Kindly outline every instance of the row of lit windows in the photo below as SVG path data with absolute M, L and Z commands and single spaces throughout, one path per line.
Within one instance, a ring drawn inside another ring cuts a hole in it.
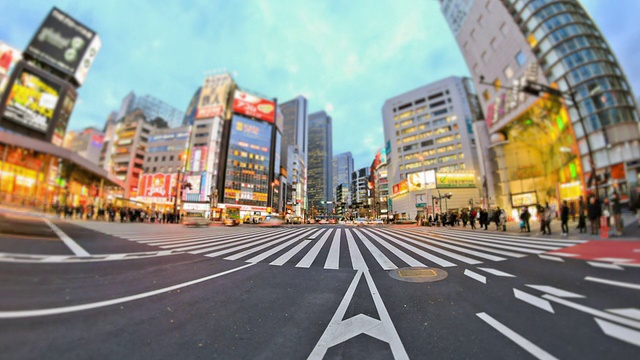
M 243 162 L 237 160 L 233 160 L 232 163 L 234 167 L 245 169 L 243 168 L 253 169 L 258 171 L 262 171 L 266 170 L 264 165 L 249 163 Z
M 419 115 L 422 111 L 422 109 L 420 112 L 412 110 L 408 110 L 398 115 L 394 116 L 394 120 L 401 120 L 405 120 L 395 124 L 396 127 L 401 126 L 405 126 L 409 124 L 413 123 L 414 119 L 412 118 L 407 120 L 406 119 L 415 115 Z M 430 113 L 425 114 L 418 117 L 418 121 L 423 121 L 430 118 L 431 116 L 435 117 L 448 113 L 449 109 L 445 107 L 445 108 L 434 111 Z M 438 106 L 443 105 L 446 103 L 443 101 L 433 105 Z M 451 103 L 451 98 L 447 100 Z M 426 109 L 426 107 L 423 108 Z
M 439 154 L 444 153 L 446 152 L 455 150 L 456 148 L 458 149 L 462 149 L 462 144 L 460 143 L 456 144 L 458 145 L 452 144 L 450 145 L 437 148 L 436 151 Z
M 264 155 L 260 155 L 246 152 L 247 151 L 234 150 L 233 153 L 234 156 L 241 157 L 247 157 L 250 159 L 254 159 L 258 161 L 265 161 L 266 157 Z
M 457 153 L 459 154 L 455 154 L 439 157 L 438 160 L 439 163 L 443 163 L 458 160 L 458 159 L 463 160 L 464 158 L 464 153 Z
M 458 141 L 461 137 L 459 133 L 458 134 L 445 136 L 443 137 L 437 138 L 435 142 L 436 144 L 440 144 L 452 141 L 454 141 L 454 139 L 458 139 Z
M 431 159 L 424 162 L 424 166 L 418 162 L 413 163 L 404 165 L 400 165 L 399 170 L 401 171 L 405 171 L 415 172 L 416 169 L 423 169 L 432 170 L 425 167 L 436 164 L 436 159 Z M 436 172 L 456 172 L 462 170 L 466 170 L 466 163 L 458 163 L 460 164 L 455 164 L 439 167 Z M 406 178 L 406 173 L 401 173 L 399 177 L 403 179 Z

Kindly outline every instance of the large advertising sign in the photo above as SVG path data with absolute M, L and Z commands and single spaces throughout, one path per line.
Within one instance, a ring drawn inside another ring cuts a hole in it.
M 22 55 L 20 51 L 6 44 L 0 42 L 0 95 L 3 93 L 9 80 L 9 77 L 13 69 L 18 62 L 22 57 Z
M 60 97 L 62 87 L 55 83 L 35 75 L 24 69 L 21 74 L 16 78 L 7 97 L 6 106 L 4 117 L 8 119 L 44 133 L 47 129 L 54 115 L 55 110 Z
M 188 165 L 188 170 L 195 172 L 206 171 L 205 167 L 207 159 L 208 151 L 208 146 L 196 146 L 191 149 L 190 157 L 190 161 Z
M 72 76 L 80 86 L 83 82 L 101 46 L 101 40 L 96 33 L 60 10 L 54 7 L 44 21 L 25 50 L 25 55 L 47 64 L 68 75 Z
M 437 188 L 472 188 L 476 187 L 476 183 L 475 174 L 471 173 L 437 173 L 436 176 Z
M 237 90 L 236 90 L 234 95 L 233 110 L 234 112 L 257 118 L 268 122 L 273 123 L 275 118 L 275 103 L 271 101 Z
M 62 103 L 57 121 L 54 128 L 52 136 L 52 143 L 58 146 L 62 146 L 63 140 L 65 136 L 66 130 L 72 111 L 74 107 L 77 96 L 75 90 L 69 89 Z
M 201 90 L 199 101 L 196 112 L 195 119 L 202 119 L 222 116 L 225 112 L 232 80 L 229 74 L 220 74 L 206 77 Z
M 145 197 L 149 197 L 166 198 L 171 196 L 172 188 L 175 187 L 175 183 L 177 174 L 159 174 L 144 174 L 140 176 L 138 196 Z
M 412 173 L 407 175 L 408 187 L 409 191 L 414 191 L 428 189 L 436 189 L 436 179 L 435 170 L 429 170 L 424 172 Z
M 408 190 L 408 182 L 406 178 L 398 183 L 392 186 L 392 195 L 395 195 L 409 191 Z

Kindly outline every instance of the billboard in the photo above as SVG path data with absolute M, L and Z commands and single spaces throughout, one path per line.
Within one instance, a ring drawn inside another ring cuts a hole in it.
M 476 183 L 475 174 L 471 173 L 437 173 L 436 176 L 437 188 L 472 188 L 476 187 Z
M 428 189 L 436 189 L 436 179 L 435 170 L 431 170 L 415 173 L 407 174 L 408 187 L 409 191 L 414 191 Z
M 72 77 L 81 86 L 101 46 L 101 40 L 96 33 L 60 10 L 54 7 L 45 19 L 27 47 L 24 54 L 34 59 L 47 64 L 60 71 Z
M 163 174 L 159 173 L 157 174 L 143 174 L 140 176 L 138 189 L 138 196 L 145 197 L 151 197 L 166 198 L 171 196 L 172 192 L 172 187 L 175 187 L 175 183 L 177 174 Z
M 275 118 L 275 103 L 271 101 L 237 90 L 236 90 L 234 95 L 233 110 L 235 112 L 273 123 Z
M 196 111 L 195 119 L 202 119 L 222 116 L 225 112 L 232 80 L 229 74 L 220 74 L 206 77 L 200 92 L 200 96 Z
M 0 95 L 3 93 L 8 83 L 10 74 L 15 66 L 22 57 L 22 55 L 20 51 L 6 44 L 0 42 Z
M 46 133 L 49 125 L 52 119 L 62 91 L 62 86 L 47 79 L 47 80 L 32 73 L 25 69 L 16 78 L 9 91 L 5 105 L 4 117 L 15 122 L 27 127 Z
M 194 174 L 190 175 L 187 175 L 184 180 L 185 181 L 191 184 L 192 189 L 186 189 L 185 193 L 188 194 L 200 194 L 201 190 L 201 183 L 202 175 L 198 174 Z
M 52 143 L 58 146 L 62 146 L 63 140 L 65 136 L 66 130 L 72 111 L 74 107 L 77 96 L 76 92 L 70 88 L 66 93 L 56 122 L 54 128 L 52 136 Z
M 205 167 L 207 159 L 208 151 L 208 146 L 196 146 L 191 149 L 190 160 L 188 166 L 188 170 L 195 172 L 205 171 Z
M 408 191 L 408 183 L 406 178 L 398 183 L 392 186 L 392 195 L 396 195 L 402 193 L 404 193 Z

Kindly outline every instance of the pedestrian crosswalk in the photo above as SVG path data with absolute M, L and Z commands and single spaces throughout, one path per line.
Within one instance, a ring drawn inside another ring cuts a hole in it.
M 447 268 L 462 265 L 478 265 L 489 262 L 496 262 L 538 254 L 585 242 L 580 240 L 554 239 L 437 228 L 391 228 L 316 227 L 250 228 L 220 228 L 186 229 L 173 226 L 135 225 L 131 226 L 110 223 L 82 222 L 77 224 L 93 230 L 162 249 L 228 260 L 243 261 L 250 263 L 267 263 L 274 266 L 291 266 L 299 268 L 322 267 L 326 269 L 352 269 L 356 270 L 377 269 L 391 270 L 409 266 L 414 267 L 438 267 Z

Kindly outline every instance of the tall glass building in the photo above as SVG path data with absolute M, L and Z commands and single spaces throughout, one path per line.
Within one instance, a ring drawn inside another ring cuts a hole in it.
M 308 121 L 309 125 L 308 162 L 308 188 L 307 193 L 309 210 L 315 215 L 328 214 L 333 209 L 326 203 L 333 200 L 332 177 L 332 118 L 323 111 L 319 111 L 309 115 Z
M 334 191 L 341 185 L 344 187 L 348 188 L 351 181 L 351 175 L 354 170 L 354 160 L 351 152 L 346 152 L 334 156 L 332 163 L 332 173 L 333 177 L 332 184 Z M 347 205 L 349 205 L 351 201 L 347 201 Z
M 308 108 L 307 99 L 302 96 L 299 96 L 294 99 L 279 104 L 279 108 L 282 113 L 283 119 L 282 142 L 282 164 L 286 166 L 287 174 L 286 189 L 285 193 L 287 210 L 298 216 L 302 216 L 307 207 L 305 202 L 307 189 L 307 158 L 308 136 Z
M 454 34 L 477 87 L 481 93 L 480 99 L 486 120 L 479 128 L 485 133 L 476 134 L 487 139 L 484 163 L 493 204 L 509 208 L 548 203 L 556 204 L 563 200 L 576 201 L 581 196 L 598 191 L 599 196 L 608 196 L 614 190 L 622 194 L 623 201 L 628 197 L 630 188 L 637 184 L 640 161 L 638 114 L 631 88 L 613 52 L 594 22 L 577 0 L 440 0 L 442 11 Z M 538 97 L 524 94 L 520 89 L 531 81 L 558 89 L 563 97 L 542 94 Z M 574 94 L 575 105 L 569 95 Z M 493 86 L 481 85 L 488 82 Z

